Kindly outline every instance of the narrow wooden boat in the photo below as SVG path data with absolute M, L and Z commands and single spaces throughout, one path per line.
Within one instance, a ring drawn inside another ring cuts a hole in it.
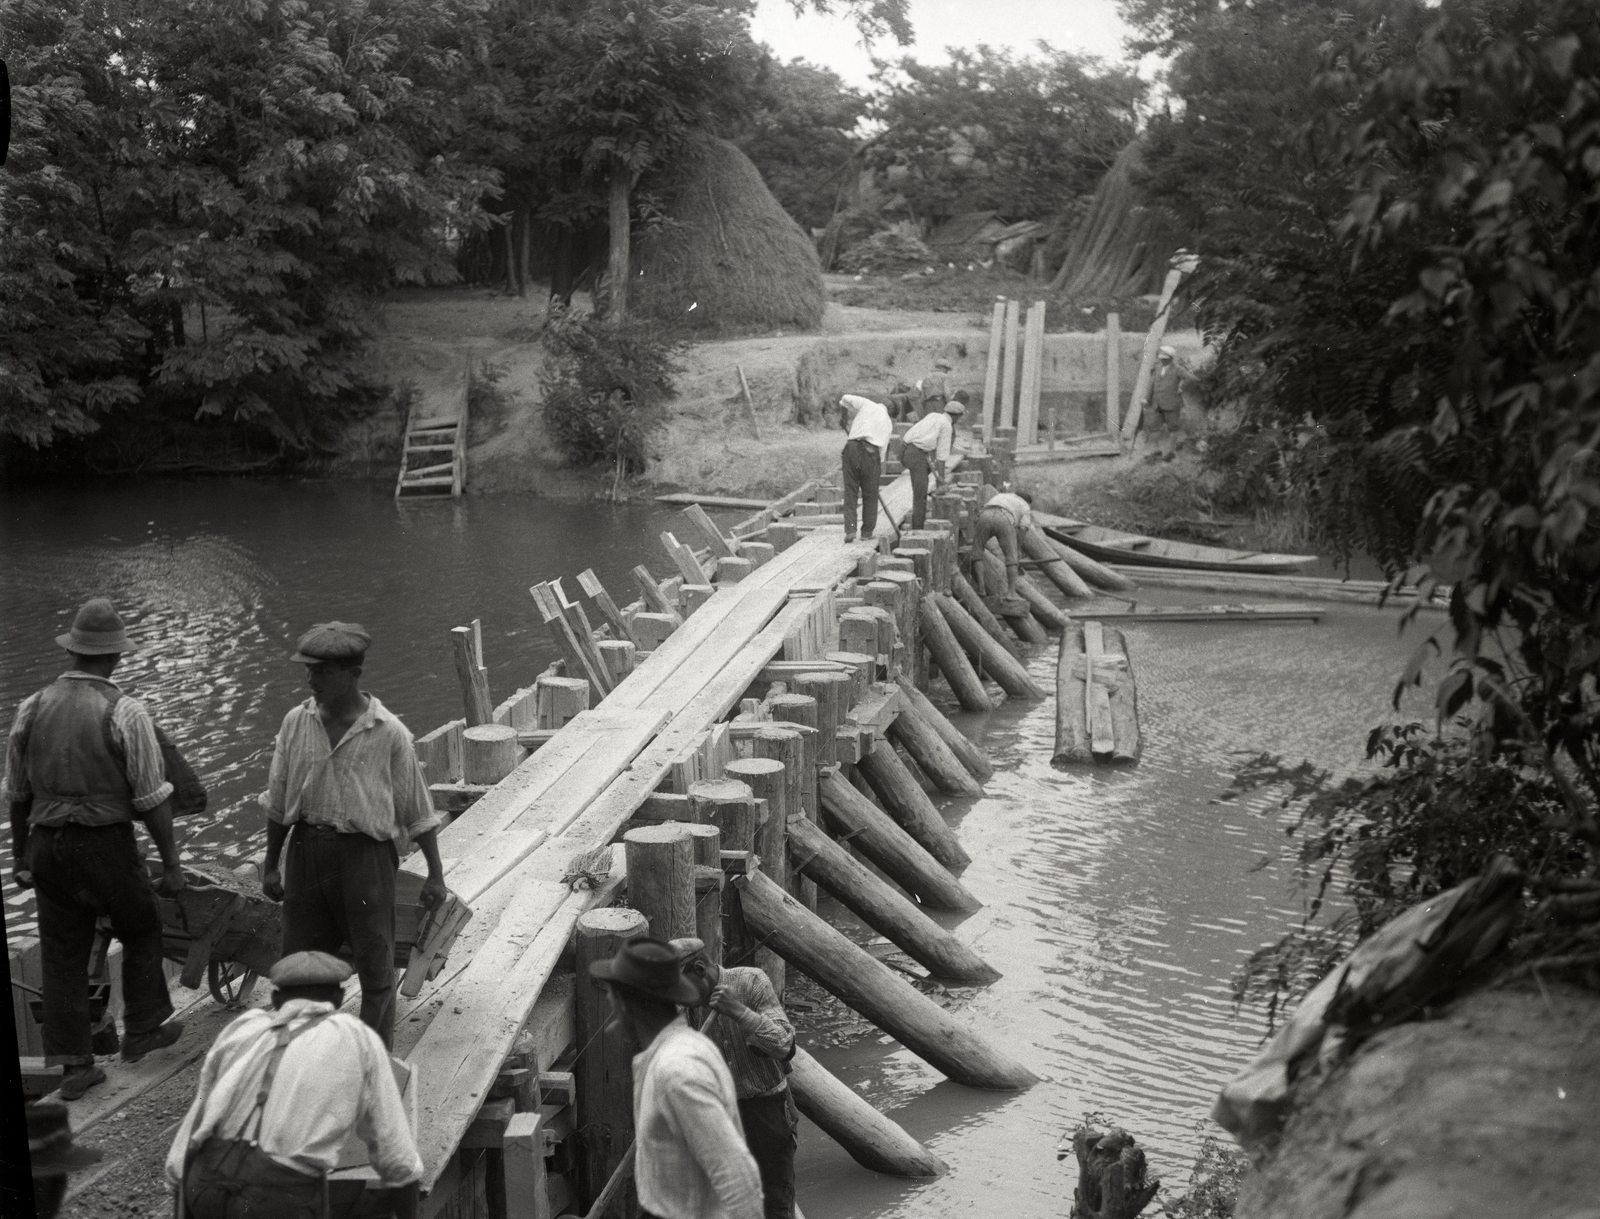
M 1044 527 L 1047 535 L 1091 557 L 1102 561 L 1130 565 L 1198 570 L 1266 573 L 1292 571 L 1316 561 L 1318 556 L 1247 551 L 1158 538 L 1058 518 Z
M 1057 740 L 1051 763 L 1057 767 L 1073 763 L 1130 764 L 1138 762 L 1143 746 L 1133 672 L 1122 633 L 1093 620 L 1071 623 L 1062 633 L 1057 674 Z
M 1164 622 L 1276 621 L 1319 621 L 1325 610 L 1319 605 L 1292 603 L 1277 605 L 1251 604 L 1227 604 L 1196 606 L 1143 605 L 1131 601 L 1127 608 L 1104 610 L 1078 610 L 1080 618 L 1091 616 L 1101 621 Z

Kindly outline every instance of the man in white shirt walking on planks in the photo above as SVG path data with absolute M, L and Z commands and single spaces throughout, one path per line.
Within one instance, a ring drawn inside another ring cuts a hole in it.
M 845 394 L 840 400 L 844 421 L 848 428 L 848 439 L 841 452 L 845 542 L 855 541 L 857 535 L 857 495 L 861 500 L 860 537 L 870 539 L 875 535 L 882 468 L 893 433 L 893 422 L 885 405 L 857 395 Z
M 273 1009 L 253 1009 L 236 1018 L 220 1035 L 205 1059 L 195 1099 L 180 1125 L 165 1164 L 168 1186 L 182 1192 L 182 1219 L 316 1219 L 327 1214 L 326 1200 L 337 1213 L 347 1213 L 352 1198 L 329 1197 L 328 1173 L 338 1164 L 341 1149 L 352 1130 L 366 1143 L 372 1164 L 397 1219 L 415 1219 L 422 1165 L 390 1059 L 377 1034 L 354 1016 L 338 1011 L 351 967 L 325 952 L 300 952 L 279 960 L 268 975 L 274 986 Z
M 1007 491 L 996 494 L 979 511 L 974 534 L 973 553 L 974 582 L 982 594 L 1014 597 L 1020 570 L 1019 534 L 1032 526 L 1031 496 Z M 1007 580 L 1006 587 L 1001 589 L 992 588 L 985 575 L 987 564 L 983 558 L 990 537 L 997 539 L 1003 555 Z
M 910 475 L 913 497 L 911 528 L 919 531 L 925 527 L 930 473 L 937 487 L 946 482 L 961 459 L 951 453 L 955 424 L 966 412 L 966 391 L 959 391 L 942 408 L 932 410 L 909 428 L 903 438 L 902 461 Z
M 633 1105 L 635 1128 L 635 1175 L 640 1208 L 647 1219 L 763 1219 L 761 1176 L 743 1136 L 733 1078 L 715 1042 L 688 1026 L 681 1008 L 700 1002 L 701 990 L 682 974 L 679 953 L 671 944 L 653 939 L 638 939 L 622 945 L 611 960 L 591 963 L 591 975 L 608 986 L 615 1021 L 630 1033 L 640 1051 L 633 1059 Z
M 268 897 L 283 902 L 283 954 L 311 950 L 334 953 L 348 943 L 362 987 L 361 1018 L 391 1047 L 395 1015 L 395 879 L 400 856 L 413 841 L 422 850 L 429 871 L 419 900 L 430 909 L 447 896 L 436 837 L 439 822 L 408 729 L 358 684 L 370 636 L 357 623 L 319 623 L 301 638 L 292 660 L 305 664 L 313 697 L 289 711 L 277 735 L 267 791 L 261 798 L 268 817 L 263 889 Z M 278 869 L 287 838 L 288 858 L 282 873 Z
M 766 1219 L 793 1219 L 795 1199 L 794 1159 L 798 1140 L 799 1114 L 791 1094 L 784 1065 L 795 1053 L 795 1032 L 765 971 L 755 967 L 725 967 L 710 958 L 701 939 L 691 937 L 670 941 L 681 957 L 685 976 L 700 988 L 702 999 L 689 1013 L 691 1022 L 716 1043 L 733 1075 L 745 1140 L 760 1169 Z

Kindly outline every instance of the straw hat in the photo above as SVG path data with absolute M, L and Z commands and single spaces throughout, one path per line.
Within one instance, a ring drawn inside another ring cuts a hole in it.
M 134 650 L 134 646 L 129 640 L 122 620 L 108 599 L 99 596 L 84 603 L 75 616 L 70 631 L 56 637 L 56 643 L 64 649 L 79 655 L 100 655 L 119 654 Z

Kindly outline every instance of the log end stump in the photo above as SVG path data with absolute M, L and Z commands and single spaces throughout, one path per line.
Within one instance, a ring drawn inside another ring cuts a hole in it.
M 1079 1181 L 1075 1191 L 1070 1219 L 1135 1219 L 1160 1189 L 1160 1179 L 1147 1176 L 1144 1153 L 1136 1145 L 1136 1140 L 1124 1130 L 1114 1127 L 1104 1132 L 1090 1125 L 1081 1125 L 1074 1132 L 1073 1149 L 1079 1164 Z

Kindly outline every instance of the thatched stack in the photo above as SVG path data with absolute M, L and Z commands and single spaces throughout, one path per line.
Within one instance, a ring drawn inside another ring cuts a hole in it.
M 825 302 L 819 259 L 812 241 L 771 194 L 753 163 L 730 142 L 698 135 L 671 167 L 641 184 L 641 189 L 662 198 L 667 222 L 647 229 L 635 244 L 630 309 L 637 316 L 648 316 L 676 328 L 719 334 L 749 333 L 779 328 L 809 330 L 819 325 Z
M 1142 168 L 1141 141 L 1136 139 L 1125 147 L 1100 182 L 1088 210 L 1074 232 L 1065 259 L 1049 287 L 1075 298 L 1126 297 L 1159 292 L 1169 259 L 1181 243 L 1169 216 L 1160 209 L 1143 206 L 1132 179 Z

